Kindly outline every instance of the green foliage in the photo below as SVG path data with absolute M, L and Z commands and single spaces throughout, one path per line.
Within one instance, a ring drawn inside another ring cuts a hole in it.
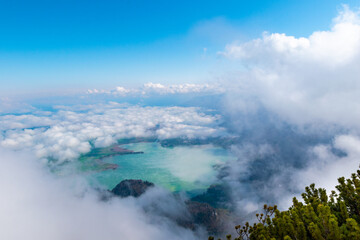
M 301 240 L 359 240 L 360 238 L 360 171 L 359 169 L 356 174 L 352 174 L 350 179 L 346 179 L 342 177 L 338 179 L 339 185 L 335 186 L 339 193 L 332 191 L 330 195 L 327 195 L 326 190 L 322 188 L 315 188 L 315 183 L 305 188 L 305 193 L 302 194 L 303 202 L 298 201 L 295 197 L 293 200 L 293 204 L 287 211 L 279 211 L 276 206 L 270 206 L 264 205 L 263 213 L 255 214 L 258 222 L 251 225 L 247 222 L 242 226 L 238 225 L 235 229 L 238 235 L 234 240 L 273 240 L 277 239 L 290 240 L 292 239 Z M 231 235 L 227 235 L 225 239 L 232 240 Z M 213 236 L 208 239 L 213 240 Z

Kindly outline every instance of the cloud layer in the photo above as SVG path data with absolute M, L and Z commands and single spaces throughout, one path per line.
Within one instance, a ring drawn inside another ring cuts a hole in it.
M 195 84 L 189 83 L 181 84 L 165 85 L 158 83 L 154 83 L 150 82 L 145 84 L 139 88 L 127 88 L 120 86 L 116 87 L 115 89 L 109 90 L 90 89 L 86 92 L 89 94 L 108 94 L 116 96 L 137 96 L 160 95 L 185 94 L 211 94 L 222 93 L 226 90 L 220 86 L 222 85 L 216 84 L 207 84 L 209 83 L 201 84 Z
M 80 154 L 89 152 L 93 143 L 94 147 L 105 147 L 117 142 L 115 141 L 122 138 L 145 137 L 151 137 L 160 139 L 181 138 L 203 138 L 221 136 L 225 134 L 224 129 L 219 127 L 220 119 L 219 115 L 211 115 L 201 112 L 200 109 L 191 107 L 150 107 L 126 106 L 115 103 L 69 107 L 61 107 L 55 112 L 41 112 L 34 114 L 10 115 L 5 115 L 0 117 L 0 124 L 2 132 L 0 140 L 0 146 L 11 149 L 18 150 L 22 150 L 26 149 L 34 151 L 38 158 L 52 158 L 61 162 L 67 160 L 73 160 L 79 157 Z

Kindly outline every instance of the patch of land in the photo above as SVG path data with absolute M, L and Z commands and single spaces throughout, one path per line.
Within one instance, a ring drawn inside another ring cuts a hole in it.
M 96 148 L 92 149 L 89 153 L 85 154 L 82 155 L 79 160 L 83 163 L 82 170 L 85 171 L 102 171 L 111 169 L 113 170 L 119 167 L 117 164 L 107 163 L 103 161 L 102 160 L 102 159 L 119 155 L 136 154 L 142 154 L 145 152 L 139 151 L 135 151 L 124 148 L 119 144 L 117 144 L 104 148 Z

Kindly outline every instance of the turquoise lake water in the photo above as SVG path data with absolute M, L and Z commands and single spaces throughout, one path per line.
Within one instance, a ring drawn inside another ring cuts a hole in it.
M 137 154 L 119 155 L 102 159 L 104 162 L 117 164 L 119 166 L 116 170 L 95 171 L 88 174 L 89 181 L 95 181 L 106 188 L 111 189 L 124 179 L 139 179 L 146 180 L 173 191 L 191 191 L 205 189 L 211 184 L 216 181 L 216 172 L 215 167 L 235 157 L 229 151 L 220 147 L 216 147 L 212 145 L 190 146 L 162 147 L 158 142 L 141 142 L 121 145 L 121 147 L 135 151 L 141 151 L 145 154 Z

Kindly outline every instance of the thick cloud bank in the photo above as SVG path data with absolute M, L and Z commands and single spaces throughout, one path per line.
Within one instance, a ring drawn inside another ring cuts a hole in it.
M 305 186 L 313 182 L 323 187 L 333 189 L 339 176 L 347 176 L 356 170 L 360 161 L 358 153 L 359 144 L 360 114 L 360 12 L 351 10 L 345 5 L 328 31 L 316 31 L 308 37 L 298 38 L 279 33 L 265 34 L 260 38 L 244 43 L 235 43 L 227 45 L 221 55 L 239 64 L 239 72 L 228 80 L 231 87 L 227 94 L 227 102 L 224 111 L 230 127 L 242 137 L 242 142 L 233 147 L 238 157 L 237 161 L 228 163 L 222 174 L 222 179 L 233 186 L 234 199 L 238 202 L 238 208 L 255 209 L 254 203 L 262 202 L 281 203 L 284 208 L 288 205 L 288 199 L 302 191 Z
M 82 239 L 95 240 L 127 239 L 131 240 L 146 239 L 198 239 L 199 237 L 189 230 L 181 228 L 157 212 L 144 212 L 144 208 L 161 200 L 163 210 L 175 214 L 179 211 L 183 210 L 179 204 L 161 191 L 154 191 L 137 199 L 115 199 L 105 202 L 99 200 L 97 194 L 92 190 L 80 179 L 57 179 L 36 163 L 35 159 L 29 158 L 29 154 L 13 153 L 0 149 L 0 188 L 2 189 L 0 209 L 0 239 L 14 240 L 23 239 L 36 239 L 43 240 L 47 239 L 60 240 Z
M 200 109 L 191 107 L 150 107 L 126 106 L 116 103 L 108 103 L 110 104 L 88 105 L 69 107 L 58 107 L 58 110 L 54 112 L 37 112 L 31 114 L 9 115 L 0 116 L 0 129 L 2 133 L 0 140 L 0 146 L 11 149 L 18 150 L 22 150 L 27 149 L 35 152 L 37 158 L 51 158 L 59 161 L 72 160 L 78 158 L 80 154 L 89 152 L 92 146 L 99 147 L 104 147 L 115 143 L 117 139 L 139 137 L 154 137 L 159 139 L 180 138 L 204 138 L 225 135 L 224 129 L 219 127 L 220 119 L 219 115 L 211 115 L 201 112 Z
M 235 94 L 241 93 L 236 104 L 243 111 L 252 111 L 255 104 L 238 104 L 245 101 L 244 97 L 253 101 L 258 101 L 270 111 L 274 112 L 290 123 L 299 124 L 309 124 L 320 123 L 335 124 L 346 127 L 359 129 L 360 107 L 360 14 L 351 10 L 346 6 L 333 21 L 333 25 L 329 31 L 316 31 L 308 37 L 297 38 L 278 33 L 269 34 L 265 33 L 263 37 L 243 44 L 229 44 L 221 54 L 231 59 L 238 60 L 247 70 L 240 74 L 235 84 L 238 88 Z

